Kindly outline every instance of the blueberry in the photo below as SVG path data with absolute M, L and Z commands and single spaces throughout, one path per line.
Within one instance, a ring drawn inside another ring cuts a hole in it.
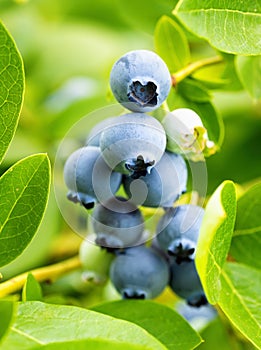
M 197 242 L 204 213 L 204 209 L 198 206 L 187 204 L 189 205 L 181 205 L 173 208 L 169 208 L 159 221 L 157 228 L 157 240 L 162 249 L 168 252 L 170 255 L 175 257 L 177 263 L 194 259 Z
M 202 122 L 201 119 L 197 113 L 191 109 L 187 108 L 179 108 L 167 113 L 162 121 L 167 137 L 167 149 L 172 152 L 181 154 L 186 155 L 187 158 L 195 161 L 204 160 L 203 152 L 207 155 L 214 151 L 215 146 L 214 143 L 209 140 L 208 136 L 207 131 Z
M 114 117 L 110 117 L 112 118 L 107 118 L 98 123 L 91 129 L 89 133 L 86 141 L 86 145 L 91 146 L 95 146 L 99 147 L 101 133 L 103 132 L 106 127 L 110 126 L 113 121 L 116 118 Z
M 146 112 L 154 110 L 160 106 L 168 96 L 171 86 L 171 75 L 164 61 L 154 52 L 146 50 L 135 50 L 127 53 L 120 58 L 114 65 L 111 71 L 110 78 L 110 85 L 115 98 L 124 106 L 134 112 Z
M 213 306 L 209 304 L 205 304 L 200 306 L 196 308 L 187 304 L 184 300 L 181 300 L 176 303 L 175 307 L 176 311 L 184 317 L 197 332 L 199 332 L 203 330 L 208 324 L 218 317 L 218 314 L 216 310 Z
M 149 207 L 172 207 L 174 202 L 178 199 L 180 195 L 186 191 L 187 178 L 188 176 L 186 164 L 182 156 L 169 152 L 165 152 L 160 160 L 151 171 L 150 174 L 139 177 L 139 179 L 134 179 L 130 176 L 123 176 L 123 185 L 126 193 L 137 205 L 141 205 Z
M 101 155 L 101 151 L 98 147 L 88 146 L 79 149 L 70 155 L 65 164 L 64 169 L 64 177 L 65 183 L 69 190 L 67 195 L 68 199 L 76 203 L 79 203 L 88 209 L 92 208 L 97 201 L 103 201 L 109 198 L 116 193 L 121 183 L 122 175 L 111 170 L 106 163 Z
M 101 246 L 109 249 L 113 249 L 127 247 L 138 244 L 142 236 L 144 229 L 144 221 L 140 210 L 132 203 L 121 197 L 113 197 L 103 203 L 96 206 L 92 214 L 92 221 L 93 229 L 97 236 L 96 243 Z
M 116 171 L 130 175 L 137 178 L 150 172 L 151 168 L 156 165 L 164 153 L 166 145 L 166 136 L 163 128 L 159 121 L 152 117 L 143 113 L 129 113 L 115 118 L 112 124 L 103 131 L 100 138 L 100 145 L 103 157 L 109 166 Z
M 91 237 L 89 237 L 81 243 L 79 251 L 79 258 L 82 264 L 83 270 L 84 270 L 83 275 L 84 280 L 92 281 L 96 283 L 102 283 L 106 282 L 107 278 L 108 278 L 110 265 L 114 257 L 114 255 L 110 253 L 98 246 L 91 242 Z
M 194 261 L 184 262 L 184 261 L 178 264 L 174 261 L 170 265 L 170 286 L 173 291 L 180 297 L 186 300 L 189 305 L 197 307 L 207 304 L 207 300 L 200 281 L 195 265 Z
M 116 256 L 110 267 L 110 277 L 113 284 L 119 293 L 121 294 L 124 299 L 147 299 L 154 298 L 162 292 L 169 282 L 169 268 L 167 262 L 159 255 L 154 251 L 144 246 L 138 246 L 126 249 L 125 249 L 123 253 Z

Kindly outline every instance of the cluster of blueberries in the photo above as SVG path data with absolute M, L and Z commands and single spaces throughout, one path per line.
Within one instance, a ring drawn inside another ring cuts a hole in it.
M 113 254 L 115 259 L 108 266 L 111 281 L 123 298 L 136 298 L 140 299 L 155 298 L 169 285 L 176 294 L 187 301 L 188 305 L 199 306 L 207 303 L 195 266 L 194 260 L 197 241 L 204 211 L 201 207 L 194 205 L 173 205 L 182 193 L 186 192 L 188 173 L 186 163 L 181 154 L 174 153 L 167 147 L 174 144 L 162 122 L 147 113 L 159 108 L 167 97 L 171 87 L 171 76 L 167 67 L 163 60 L 153 52 L 145 50 L 130 51 L 120 58 L 113 66 L 110 78 L 111 89 L 118 102 L 130 111 L 126 114 L 105 119 L 99 123 L 90 131 L 85 146 L 80 148 L 68 157 L 64 167 L 64 178 L 68 191 L 67 198 L 75 203 L 79 203 L 87 209 L 94 209 L 89 211 L 96 245 Z M 159 220 L 154 238 L 149 241 L 145 231 L 145 223 L 140 207 L 164 208 L 164 214 Z M 178 111 L 186 117 L 186 113 L 195 113 L 185 108 Z M 120 196 L 118 191 L 125 194 Z M 173 118 L 175 124 L 175 112 Z

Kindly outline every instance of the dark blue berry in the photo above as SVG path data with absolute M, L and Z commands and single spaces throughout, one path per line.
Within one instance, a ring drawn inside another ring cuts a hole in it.
M 202 285 L 197 272 L 194 261 L 184 261 L 178 264 L 174 261 L 170 265 L 170 287 L 177 295 L 186 300 L 189 305 L 197 307 L 207 304 L 207 300 L 205 294 L 203 290 Z
M 166 251 L 172 256 L 176 258 L 176 262 L 188 261 L 194 259 L 197 242 L 202 221 L 204 213 L 204 209 L 198 206 L 192 205 L 180 205 L 180 206 L 169 208 L 159 221 L 157 228 L 157 239 L 162 249 Z
M 92 225 L 97 237 L 95 242 L 100 246 L 112 249 L 127 247 L 136 245 L 140 242 L 144 229 L 144 221 L 140 210 L 132 203 L 121 197 L 113 197 L 103 203 L 96 206 L 92 214 Z
M 79 149 L 70 155 L 65 164 L 64 169 L 64 177 L 65 183 L 69 190 L 67 195 L 68 199 L 76 203 L 79 203 L 88 209 L 92 208 L 97 201 L 102 201 L 106 200 L 115 194 L 121 183 L 122 175 L 111 170 L 106 163 L 101 155 L 100 148 L 92 146 L 87 146 Z
M 134 179 L 130 176 L 123 176 L 123 184 L 125 191 L 131 200 L 137 204 L 149 207 L 172 207 L 174 202 L 178 199 L 180 195 L 186 191 L 187 179 L 187 169 L 185 161 L 181 156 L 169 152 L 165 152 L 160 160 L 151 171 L 150 174 L 146 174 L 145 176 L 140 176 L 139 179 Z
M 165 150 L 166 144 L 166 137 L 164 129 L 158 120 L 144 113 L 129 113 L 115 118 L 110 126 L 106 127 L 102 133 L 100 139 L 100 145 L 103 157 L 109 166 L 116 171 L 130 175 L 135 178 L 149 173 L 153 166 L 155 166 L 162 156 Z
M 114 260 L 110 269 L 110 277 L 113 284 L 122 297 L 126 299 L 147 299 L 154 298 L 160 294 L 168 284 L 169 278 L 169 268 L 167 263 L 164 258 L 151 249 L 144 246 L 138 246 L 124 250 L 123 254 L 119 254 Z

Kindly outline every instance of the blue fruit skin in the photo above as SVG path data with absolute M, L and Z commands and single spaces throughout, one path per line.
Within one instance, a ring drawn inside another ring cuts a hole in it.
M 66 185 L 69 190 L 67 197 L 70 200 L 76 203 L 80 203 L 88 209 L 94 206 L 97 201 L 102 201 L 106 200 L 116 193 L 121 183 L 122 175 L 111 170 L 102 157 L 100 149 L 98 147 L 88 146 L 79 149 L 72 153 L 67 160 L 64 167 L 64 180 Z
M 166 251 L 171 255 L 175 257 L 177 262 L 185 261 L 194 259 L 197 242 L 204 213 L 204 209 L 198 206 L 186 204 L 188 205 L 181 205 L 173 208 L 169 208 L 159 221 L 157 228 L 157 240 L 162 249 Z
M 139 177 L 137 180 L 129 176 L 123 176 L 123 185 L 126 193 L 136 205 L 142 205 L 148 207 L 172 207 L 174 202 L 177 200 L 182 193 L 186 192 L 188 173 L 186 164 L 182 156 L 169 152 L 165 152 L 160 160 L 151 171 L 148 175 Z
M 128 109 L 135 112 L 149 112 L 159 107 L 164 102 L 168 95 L 171 87 L 171 75 L 165 63 L 158 55 L 151 51 L 145 50 L 138 50 L 134 51 L 131 51 L 122 56 L 114 65 L 111 71 L 110 78 L 110 85 L 113 93 L 118 102 L 120 103 Z
M 186 300 L 189 305 L 197 307 L 207 304 L 207 300 L 200 281 L 195 265 L 194 261 L 186 262 L 182 262 L 179 264 L 177 264 L 174 259 L 170 265 L 170 284 L 169 282 L 171 288 L 177 295 Z
M 103 203 L 96 206 L 92 214 L 92 223 L 93 229 L 97 236 L 96 241 L 97 244 L 103 247 L 114 249 L 137 245 L 142 236 L 144 229 L 144 219 L 139 209 L 132 203 L 123 198 L 118 196 L 119 197 L 113 197 Z
M 112 118 L 107 118 L 96 124 L 90 131 L 86 140 L 86 146 L 94 146 L 99 147 L 100 141 L 100 137 L 105 128 L 111 125 L 116 117 L 110 117 Z
M 179 302 L 175 304 L 175 308 L 177 312 L 183 316 L 197 332 L 199 332 L 205 328 L 211 322 L 218 317 L 218 315 L 217 311 L 212 305 L 208 304 L 203 305 L 197 308 L 194 307 L 189 305 L 185 302 L 180 300 Z
M 113 284 L 119 293 L 125 298 L 147 299 L 154 298 L 162 292 L 169 282 L 169 268 L 167 262 L 159 255 L 154 251 L 144 246 L 138 246 L 127 249 L 116 257 L 112 263 L 110 269 L 110 277 Z
M 111 125 L 105 128 L 100 137 L 100 146 L 103 158 L 110 167 L 116 171 L 130 175 L 137 178 L 149 172 L 157 163 L 161 158 L 164 153 L 166 145 L 166 134 L 160 122 L 154 118 L 144 113 L 127 113 L 116 118 Z

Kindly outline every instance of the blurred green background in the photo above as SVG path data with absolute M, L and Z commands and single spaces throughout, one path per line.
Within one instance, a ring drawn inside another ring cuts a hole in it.
M 177 1 L 163 0 L 130 1 L 114 0 L 109 1 L 103 0 L 27 0 L 0 0 L 1 19 L 14 38 L 24 60 L 26 79 L 26 90 L 24 104 L 17 132 L 6 157 L 0 169 L 1 174 L 12 164 L 23 157 L 38 152 L 47 152 L 53 164 L 58 146 L 65 134 L 76 121 L 93 110 L 115 103 L 109 92 L 108 82 L 110 70 L 113 64 L 122 54 L 134 49 L 155 49 L 153 36 L 156 22 L 164 14 L 169 16 Z M 224 119 L 225 127 L 225 140 L 220 152 L 207 160 L 208 178 L 208 194 L 212 192 L 223 180 L 230 179 L 240 184 L 251 183 L 261 175 L 261 104 L 253 100 L 241 88 L 241 84 L 237 81 L 224 91 L 213 91 L 213 102 Z M 58 258 L 59 254 L 70 254 L 80 241 L 76 234 L 74 243 L 71 238 L 70 231 L 62 217 L 52 193 L 43 224 L 36 237 L 25 253 L 3 271 L 5 277 L 34 266 L 42 264 L 45 260 Z M 192 38 L 192 48 L 196 55 L 206 51 L 208 45 Z M 61 231 L 63 235 L 63 243 L 60 244 Z M 70 239 L 66 244 L 66 233 Z

